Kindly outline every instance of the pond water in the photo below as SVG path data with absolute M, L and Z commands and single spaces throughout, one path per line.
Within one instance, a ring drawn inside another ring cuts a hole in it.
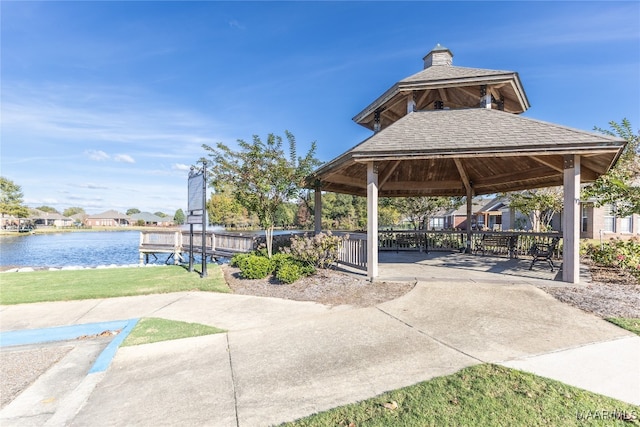
M 115 232 L 71 232 L 6 236 L 0 236 L 0 267 L 57 267 L 74 266 L 91 267 L 114 264 L 120 265 L 127 264 L 137 264 L 139 260 L 138 250 L 140 235 L 139 231 L 119 231 Z M 163 257 L 160 261 L 165 261 Z

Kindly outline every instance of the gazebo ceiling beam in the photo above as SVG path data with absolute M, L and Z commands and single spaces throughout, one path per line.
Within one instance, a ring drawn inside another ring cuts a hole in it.
M 472 184 L 470 179 L 461 160 L 456 158 L 453 158 L 454 162 L 459 173 L 463 184 L 467 192 L 467 194 L 472 194 L 473 192 Z
M 496 182 L 501 182 L 506 184 L 523 182 L 534 179 L 542 179 L 559 176 L 558 171 L 550 170 L 547 166 L 537 168 L 529 169 L 525 171 L 514 171 L 507 173 L 477 178 L 474 184 L 475 187 L 479 187 L 485 185 L 495 185 Z
M 384 118 L 389 118 L 392 122 L 396 121 L 401 118 L 402 118 L 402 115 L 395 112 L 392 108 L 388 108 L 381 113 L 381 117 Z
M 356 178 L 344 175 L 335 174 L 322 180 L 321 182 L 325 183 L 330 183 L 335 184 L 352 186 L 353 187 L 366 189 L 366 182 L 364 177 L 358 177 Z
M 400 165 L 401 161 L 397 159 L 397 161 L 392 162 L 380 173 L 379 178 L 379 187 L 382 187 L 388 180 L 399 165 Z
M 559 157 L 545 156 L 531 156 L 532 159 L 539 163 L 547 166 L 557 171 L 562 173 L 564 169 L 563 166 L 563 159 Z
M 423 90 L 420 96 L 418 96 L 416 103 L 418 109 L 421 109 L 422 107 L 425 103 L 425 101 L 429 95 L 432 90 L 430 89 L 425 89 L 427 90 Z
M 441 180 L 437 181 L 391 181 L 386 183 L 384 187 L 381 188 L 381 192 L 388 191 L 409 191 L 425 189 L 445 190 L 454 188 L 463 188 L 462 182 L 457 180 L 452 180 L 444 181 Z
M 449 98 L 447 94 L 447 90 L 443 88 L 438 88 L 438 93 L 442 101 L 446 102 L 450 99 Z

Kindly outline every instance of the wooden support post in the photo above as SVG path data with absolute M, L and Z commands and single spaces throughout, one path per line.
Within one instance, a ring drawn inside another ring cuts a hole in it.
M 373 280 L 378 274 L 378 174 L 377 165 L 372 161 L 367 164 L 367 271 L 369 279 Z
M 466 204 L 467 227 L 467 239 L 465 253 L 470 254 L 472 253 L 472 215 L 473 195 L 473 191 L 471 187 L 467 187 L 466 201 L 467 205 Z
M 580 268 L 579 259 L 580 205 L 580 155 L 567 155 L 564 160 L 564 198 L 563 221 L 563 264 L 562 271 L 563 281 L 576 284 L 579 283 L 579 276 Z
M 144 265 L 144 254 L 140 249 L 139 251 L 139 263 L 140 265 Z M 139 246 L 141 249 L 144 242 L 144 233 L 142 232 L 140 232 L 140 242 Z
M 410 93 L 407 99 L 407 114 L 414 112 L 416 107 L 416 104 L 413 92 L 411 93 Z
M 316 187 L 314 191 L 314 231 L 316 235 L 322 232 L 322 196 L 320 188 Z

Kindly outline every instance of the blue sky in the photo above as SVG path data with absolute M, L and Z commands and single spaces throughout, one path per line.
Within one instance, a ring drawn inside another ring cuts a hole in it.
M 350 119 L 396 82 L 423 69 L 422 58 L 439 42 L 454 53 L 454 65 L 518 72 L 532 107 L 524 116 L 586 130 L 628 117 L 635 129 L 640 128 L 640 1 L 538 2 L 171 2 L 167 1 L 115 2 L 1 1 L 1 95 L 0 174 L 21 186 L 28 206 L 52 205 L 61 211 L 70 206 L 84 207 L 88 213 L 135 208 L 172 214 L 179 208 L 186 209 L 188 167 L 205 154 L 201 144 L 228 143 L 288 130 L 296 136 L 300 155 L 316 140 L 319 160 L 328 161 L 372 134 Z

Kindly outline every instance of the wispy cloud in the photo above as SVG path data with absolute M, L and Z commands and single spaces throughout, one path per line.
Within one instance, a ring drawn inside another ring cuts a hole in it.
M 110 159 L 109 155 L 103 151 L 99 150 L 87 150 L 83 153 L 90 159 L 96 161 L 105 161 Z
M 191 167 L 192 166 L 180 163 L 177 163 L 172 166 L 173 171 L 174 170 L 185 171 L 189 171 Z
M 124 154 L 118 154 L 113 157 L 113 159 L 114 161 L 119 162 L 128 163 L 132 164 L 136 162 L 135 161 L 130 155 Z
M 229 27 L 241 30 L 245 30 L 246 28 L 246 26 L 239 21 L 235 19 L 233 19 L 229 21 L 228 22 Z

